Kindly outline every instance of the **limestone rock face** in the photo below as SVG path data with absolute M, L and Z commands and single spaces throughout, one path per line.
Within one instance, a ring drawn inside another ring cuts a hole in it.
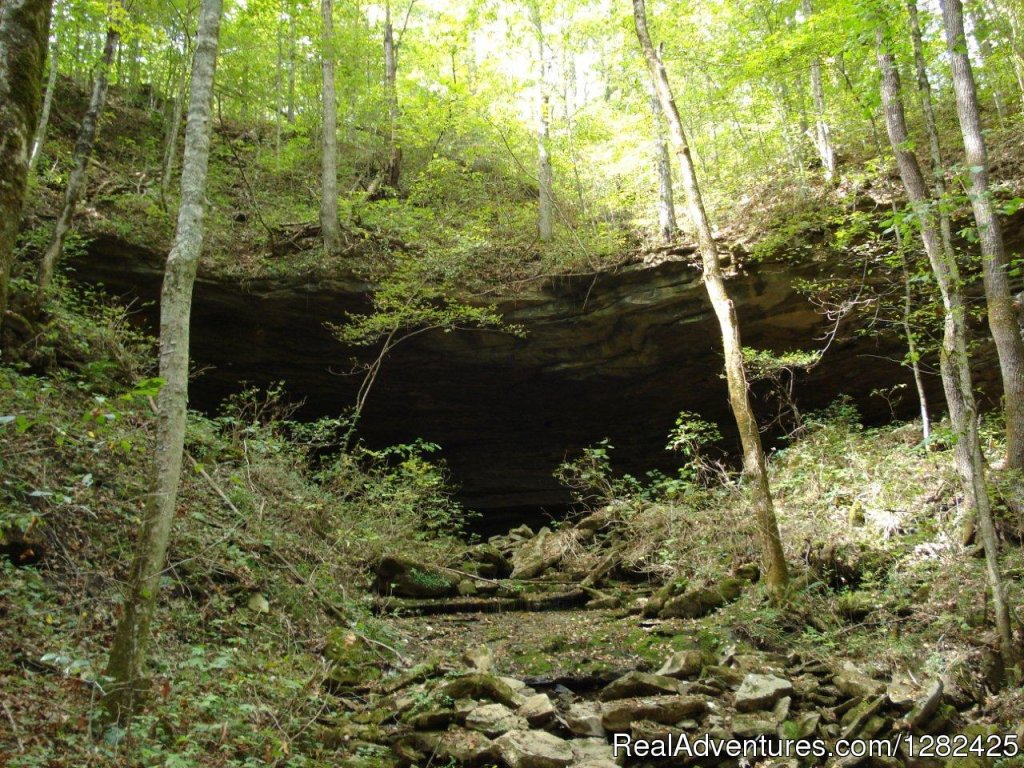
M 483 511 L 568 503 L 568 494 L 551 475 L 567 451 L 607 436 L 616 447 L 616 463 L 623 471 L 674 470 L 675 459 L 664 452 L 664 436 L 681 409 L 696 412 L 720 426 L 728 439 L 736 436 L 723 381 L 719 329 L 691 252 L 683 247 L 658 266 L 635 264 L 599 274 L 561 277 L 524 286 L 517 294 L 494 299 L 507 321 L 525 328 L 524 337 L 492 332 L 425 333 L 400 345 L 388 356 L 360 422 L 360 433 L 373 446 L 401 443 L 419 435 L 439 445 L 468 506 Z M 189 387 L 196 408 L 211 409 L 242 380 L 261 386 L 280 380 L 305 401 L 303 416 L 337 415 L 340 407 L 353 402 L 362 377 L 336 375 L 350 370 L 349 358 L 367 359 L 367 350 L 343 347 L 324 324 L 344 322 L 347 313 L 366 311 L 370 286 L 356 274 L 292 274 L 240 280 L 212 274 L 201 269 L 195 289 L 190 352 L 198 367 L 209 369 Z M 744 344 L 756 348 L 787 350 L 811 347 L 827 324 L 795 286 L 800 279 L 822 274 L 831 265 L 807 259 L 807 263 L 748 263 L 727 279 L 742 325 Z M 906 380 L 901 339 L 856 337 L 842 327 L 825 363 L 797 380 L 795 393 L 803 410 L 825 407 L 840 390 L 850 395 L 868 421 L 890 417 L 887 405 L 870 392 Z M 103 285 L 111 294 L 153 302 L 158 300 L 166 253 L 125 239 L 98 235 L 82 254 L 69 258 L 75 281 Z M 156 303 L 143 310 L 153 332 L 159 327 Z M 978 371 L 997 378 L 998 370 L 979 360 Z M 595 432 L 594 413 L 601 413 L 600 429 Z M 942 398 L 937 381 L 931 395 Z
M 573 763 L 574 759 L 573 750 L 569 742 L 543 731 L 533 731 L 518 730 L 508 732 L 495 741 L 495 746 L 505 763 L 511 768 L 563 768 Z
M 739 712 L 749 712 L 770 709 L 777 701 L 786 696 L 791 696 L 794 690 L 792 683 L 788 680 L 771 675 L 753 674 L 747 674 L 735 695 L 734 706 Z

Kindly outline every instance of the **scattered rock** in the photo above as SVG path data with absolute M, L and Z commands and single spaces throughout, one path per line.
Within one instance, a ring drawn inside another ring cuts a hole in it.
M 868 676 L 849 663 L 844 663 L 836 671 L 833 677 L 834 684 L 845 696 L 863 698 L 880 695 L 885 692 L 886 685 Z
M 780 699 L 785 696 L 791 696 L 794 691 L 790 681 L 776 676 L 756 674 L 747 674 L 736 693 L 734 701 L 735 708 L 741 712 L 769 709 Z
M 512 556 L 512 579 L 530 579 L 539 575 L 559 562 L 568 546 L 572 533 L 569 528 L 556 534 L 546 527 L 542 527 L 537 535 L 522 545 Z
M 268 613 L 270 609 L 269 601 L 262 594 L 256 593 L 251 596 L 248 601 L 247 604 L 248 609 L 256 613 Z
M 918 731 L 935 715 L 942 703 L 943 699 L 944 686 L 941 680 L 935 680 L 931 684 L 923 698 L 916 702 L 911 710 L 902 723 L 903 726 L 912 730 Z
M 545 731 L 514 730 L 505 734 L 494 742 L 495 747 L 504 762 L 511 768 L 563 768 L 573 763 L 574 757 L 570 743 Z
M 681 595 L 666 600 L 657 615 L 662 619 L 675 618 L 685 618 L 689 619 L 700 618 L 709 614 L 728 603 L 737 600 L 742 593 L 743 588 L 748 582 L 739 578 L 727 578 L 712 586 L 690 590 Z
M 606 731 L 602 724 L 601 712 L 597 705 L 590 702 L 578 702 L 571 705 L 564 718 L 565 725 L 574 735 L 586 737 L 605 737 Z
M 327 679 L 327 685 L 330 690 L 335 692 L 348 689 L 362 687 L 370 681 L 380 678 L 381 672 L 377 657 L 369 647 L 367 642 L 351 631 L 343 628 L 330 631 L 326 639 L 323 655 L 332 664 Z
M 480 706 L 470 712 L 466 719 L 466 728 L 483 733 L 489 737 L 494 738 L 512 730 L 526 730 L 528 726 L 526 719 L 518 715 L 503 704 L 494 703 Z
M 524 697 L 501 679 L 492 675 L 480 673 L 471 673 L 454 679 L 443 685 L 441 689 L 442 693 L 454 699 L 466 698 L 483 699 L 499 703 L 511 708 L 518 708 L 524 701 Z
M 624 762 L 624 757 L 616 758 L 612 746 L 603 738 L 587 738 L 572 741 L 571 746 L 575 760 L 574 767 L 579 768 L 586 766 L 593 768 L 611 768 Z
M 378 594 L 418 598 L 438 598 L 452 596 L 457 593 L 457 582 L 441 570 L 427 566 L 410 559 L 396 556 L 385 556 L 376 567 L 374 589 Z
M 519 709 L 518 714 L 525 719 L 532 727 L 543 727 L 552 721 L 555 717 L 557 712 L 549 697 L 543 693 L 539 693 L 527 698 Z
M 661 675 L 633 671 L 617 679 L 604 688 L 599 695 L 601 701 L 657 695 L 675 694 L 680 692 L 680 683 L 673 678 Z
M 622 732 L 628 730 L 634 721 L 645 720 L 663 724 L 673 724 L 693 715 L 701 714 L 707 710 L 707 703 L 703 697 L 678 695 L 676 696 L 656 696 L 618 700 L 604 703 L 601 708 L 601 723 L 606 730 L 614 732 Z
M 769 713 L 755 712 L 757 713 L 739 713 L 734 716 L 731 723 L 730 730 L 737 738 L 755 738 L 761 735 L 775 735 L 779 722 Z
M 424 732 L 411 734 L 395 745 L 395 751 L 401 754 L 409 748 L 419 755 L 419 759 L 427 758 L 440 763 L 454 761 L 460 764 L 478 765 L 496 761 L 498 753 L 494 743 L 482 734 L 453 726 L 449 731 L 439 732 Z
M 812 712 L 801 715 L 794 721 L 787 723 L 783 723 L 779 730 L 780 736 L 797 740 L 804 740 L 812 738 L 817 732 L 821 719 L 821 714 L 817 712 Z
M 689 678 L 698 676 L 704 664 L 703 654 L 697 650 L 686 650 L 673 653 L 658 671 L 656 674 L 674 678 Z
M 462 654 L 462 661 L 471 669 L 483 673 L 488 673 L 493 669 L 494 661 L 494 656 L 492 651 L 487 645 L 482 645 L 468 649 Z
M 866 727 L 888 701 L 888 697 L 884 694 L 866 700 L 848 711 L 843 717 L 841 721 L 842 730 L 841 734 L 842 738 L 848 739 L 856 737 L 868 737 L 865 733 Z

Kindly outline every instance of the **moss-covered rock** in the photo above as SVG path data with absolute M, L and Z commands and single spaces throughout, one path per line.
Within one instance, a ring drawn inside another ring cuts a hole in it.
M 444 571 L 432 566 L 426 565 L 404 557 L 390 555 L 383 558 L 375 569 L 374 589 L 379 594 L 418 598 L 439 598 L 453 596 L 458 592 L 458 580 Z
M 323 652 L 324 658 L 332 665 L 327 677 L 327 685 L 330 690 L 344 690 L 363 687 L 369 683 L 380 678 L 381 670 L 377 657 L 372 651 L 366 641 L 348 629 L 338 628 L 328 634 Z

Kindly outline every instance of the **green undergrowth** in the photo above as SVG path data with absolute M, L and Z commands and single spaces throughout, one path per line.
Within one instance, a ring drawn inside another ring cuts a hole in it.
M 0 540 L 6 556 L 0 556 L 0 684 L 12 729 L 0 729 L 0 749 L 11 766 L 88 765 L 338 765 L 345 745 L 325 746 L 316 736 L 316 721 L 333 718 L 341 705 L 325 691 L 332 671 L 323 651 L 338 628 L 364 638 L 379 670 L 391 669 L 406 640 L 370 613 L 369 568 L 397 540 L 406 552 L 429 563 L 448 559 L 464 545 L 455 537 L 465 513 L 452 501 L 441 469 L 431 461 L 430 446 L 418 444 L 374 452 L 358 448 L 340 454 L 336 447 L 349 426 L 341 417 L 303 425 L 292 420 L 283 390 L 239 392 L 215 417 L 190 414 L 182 483 L 151 653 L 152 697 L 130 731 L 94 730 L 107 650 L 115 627 L 146 492 L 155 421 L 151 402 L 161 386 L 150 368 L 152 342 L 131 331 L 122 311 L 103 305 L 93 296 L 79 294 L 50 308 L 51 314 L 32 339 L 8 352 L 0 374 Z
M 799 432 L 770 457 L 770 472 L 778 520 L 791 572 L 791 588 L 782 603 L 772 604 L 759 584 L 745 589 L 739 599 L 701 619 L 673 621 L 671 626 L 637 638 L 635 648 L 641 656 L 653 649 L 652 665 L 668 641 L 693 644 L 714 655 L 750 648 L 787 653 L 793 651 L 824 660 L 850 659 L 879 674 L 946 675 L 982 698 L 986 686 L 1000 692 L 987 703 L 984 716 L 1009 725 L 1024 717 L 1024 700 L 1013 686 L 1000 690 L 993 611 L 979 548 L 962 546 L 963 500 L 953 466 L 953 437 L 946 423 L 935 424 L 929 446 L 923 443 L 919 422 L 866 428 L 853 407 L 842 398 L 825 411 L 807 415 Z M 591 505 L 610 504 L 621 517 L 616 534 L 624 571 L 688 588 L 721 584 L 738 563 L 758 562 L 757 533 L 745 490 L 731 472 L 694 454 L 676 482 L 662 476 L 642 482 L 613 474 L 607 443 L 587 450 L 570 468 L 576 493 L 586 487 Z M 1002 549 L 1001 566 L 1010 601 L 1019 613 L 1024 602 L 1024 519 L 1013 500 L 1021 478 L 993 471 L 989 480 Z M 1002 451 L 1001 425 L 989 419 L 982 425 L 986 451 L 993 464 Z M 700 434 L 699 424 L 683 415 L 673 436 Z

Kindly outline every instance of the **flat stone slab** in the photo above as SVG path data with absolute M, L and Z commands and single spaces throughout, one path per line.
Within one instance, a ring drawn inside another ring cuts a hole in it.
M 748 712 L 769 709 L 781 698 L 792 695 L 794 691 L 792 684 L 789 680 L 772 675 L 756 674 L 752 673 L 745 676 L 735 694 L 734 705 L 738 712 Z

